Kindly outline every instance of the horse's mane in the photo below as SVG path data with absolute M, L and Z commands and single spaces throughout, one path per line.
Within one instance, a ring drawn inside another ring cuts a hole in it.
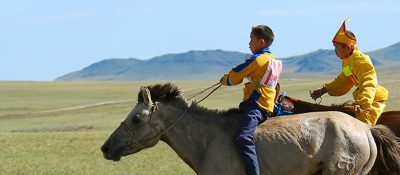
M 162 85 L 160 84 L 146 86 L 149 90 L 151 95 L 151 99 L 154 101 L 160 101 L 167 102 L 179 100 L 183 100 L 181 95 L 181 91 L 173 84 L 171 83 L 167 83 Z M 137 100 L 139 103 L 144 101 L 141 90 L 140 92 L 139 90 L 138 96 L 138 100 Z
M 219 120 L 220 119 L 224 120 L 226 119 L 234 122 L 238 117 L 240 113 L 238 108 L 232 108 L 227 110 L 211 109 L 201 106 L 194 102 L 189 106 L 184 99 L 181 92 L 177 87 L 177 86 L 171 83 L 164 84 L 158 84 L 154 85 L 146 86 L 149 90 L 153 101 L 159 101 L 169 103 L 173 103 L 179 106 L 183 105 L 185 108 L 189 107 L 189 111 L 195 114 L 200 114 L 195 116 L 200 119 L 204 119 L 208 117 Z M 138 94 L 138 101 L 139 103 L 144 101 L 141 90 Z
M 171 83 L 167 83 L 165 84 L 158 84 L 154 85 L 146 86 L 149 90 L 153 101 L 172 102 L 183 102 L 187 104 L 183 98 L 182 95 L 181 91 L 179 90 L 177 86 Z M 189 110 L 193 112 L 194 113 L 200 113 L 208 116 L 229 117 L 235 116 L 240 113 L 238 108 L 232 108 L 227 110 L 209 109 L 205 107 L 199 105 L 195 102 L 190 105 Z M 141 90 L 138 94 L 138 101 L 139 103 L 144 101 Z

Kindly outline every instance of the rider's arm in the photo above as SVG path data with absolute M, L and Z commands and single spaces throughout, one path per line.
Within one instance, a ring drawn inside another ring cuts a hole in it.
M 224 85 L 228 85 L 228 86 L 232 85 L 236 85 L 242 83 L 243 79 L 252 73 L 258 68 L 260 67 L 260 66 L 256 60 L 256 58 L 252 59 L 251 57 L 250 59 L 248 59 L 243 63 L 234 67 L 228 74 L 224 74 L 223 79 L 222 77 L 221 83 Z
M 352 82 L 347 78 L 345 76 L 343 73 L 341 73 L 331 82 L 323 85 L 324 89 L 325 88 L 329 95 L 334 96 L 341 96 L 345 94 L 350 91 L 353 86 Z
M 370 108 L 371 105 L 374 99 L 376 92 L 377 82 L 376 73 L 374 68 L 373 65 L 365 61 L 363 62 L 359 62 L 356 66 L 356 75 L 358 80 L 359 86 L 358 95 L 355 96 L 355 103 L 360 105 L 364 109 Z

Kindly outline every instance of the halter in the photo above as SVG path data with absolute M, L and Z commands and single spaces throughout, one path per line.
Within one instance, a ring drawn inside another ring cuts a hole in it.
M 128 143 L 130 144 L 125 147 L 133 147 L 142 143 L 145 143 L 154 139 L 160 137 L 170 130 L 179 120 L 183 118 L 183 117 L 189 109 L 189 107 L 187 107 L 182 114 L 178 117 L 164 130 L 152 137 L 143 141 L 137 143 Z M 158 105 L 159 102 L 155 102 L 150 105 L 151 114 L 150 112 L 149 121 L 149 126 L 155 129 L 155 128 L 159 125 L 152 121 L 153 115 L 154 112 L 158 112 L 160 117 L 160 113 Z M 212 88 L 213 87 L 217 86 L 216 88 L 211 91 L 211 92 L 198 102 L 195 102 L 196 105 L 203 101 L 219 88 L 220 88 L 222 84 L 221 83 L 217 83 L 196 94 L 189 99 L 193 99 L 194 97 L 199 95 Z M 131 133 L 130 138 L 130 142 L 132 142 L 133 138 L 133 137 L 136 133 L 136 131 L 146 125 L 142 125 L 134 129 L 130 128 L 123 120 L 120 125 Z

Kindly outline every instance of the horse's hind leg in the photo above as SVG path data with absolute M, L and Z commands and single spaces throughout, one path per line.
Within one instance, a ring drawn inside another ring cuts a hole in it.
M 322 175 L 323 173 L 322 174 L 322 169 L 320 169 L 320 170 L 312 174 L 313 175 Z
M 369 174 L 370 171 L 374 165 L 376 161 L 377 155 L 377 149 L 376 144 L 374 140 L 372 135 L 370 134 L 368 134 L 369 142 L 370 152 L 368 161 L 365 164 L 362 168 L 360 172 L 360 174 Z
M 363 161 L 356 160 L 357 158 L 346 155 L 331 159 L 326 163 L 322 170 L 322 175 L 366 175 L 371 167 L 372 167 L 376 156 L 376 152 L 374 155 L 373 151 L 375 150 L 372 150 L 372 154 L 370 155 L 368 160 L 367 162 Z
M 326 166 L 328 167 L 324 167 L 321 173 L 321 175 L 353 175 L 352 171 L 350 171 L 346 169 L 341 168 L 332 166 Z
M 370 157 L 369 153 L 370 149 L 368 149 L 368 156 L 362 153 L 367 151 L 366 148 L 370 146 L 364 147 L 362 146 L 358 147 L 362 152 L 355 151 L 351 149 L 349 149 L 347 145 L 352 145 L 350 144 L 336 144 L 335 146 L 330 148 L 330 150 L 326 152 L 327 156 L 324 157 L 322 168 L 322 175 L 364 175 L 368 172 L 361 173 L 365 165 L 369 161 L 367 161 Z M 369 165 L 366 167 L 370 167 L 373 165 Z

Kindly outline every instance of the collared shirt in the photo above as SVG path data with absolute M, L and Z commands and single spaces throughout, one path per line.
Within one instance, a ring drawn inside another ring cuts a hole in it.
M 262 79 L 268 68 L 270 60 L 275 60 L 275 57 L 271 53 L 269 48 L 264 48 L 258 52 L 253 55 L 243 63 L 236 66 L 228 73 L 223 75 L 222 84 L 227 86 L 236 85 L 242 83 L 244 78 L 248 77 L 250 80 L 250 82 L 246 83 L 244 89 L 243 101 L 250 99 L 257 102 L 261 108 L 265 109 L 272 112 L 274 108 L 274 100 L 276 93 L 275 88 L 270 87 L 260 84 L 260 80 Z

